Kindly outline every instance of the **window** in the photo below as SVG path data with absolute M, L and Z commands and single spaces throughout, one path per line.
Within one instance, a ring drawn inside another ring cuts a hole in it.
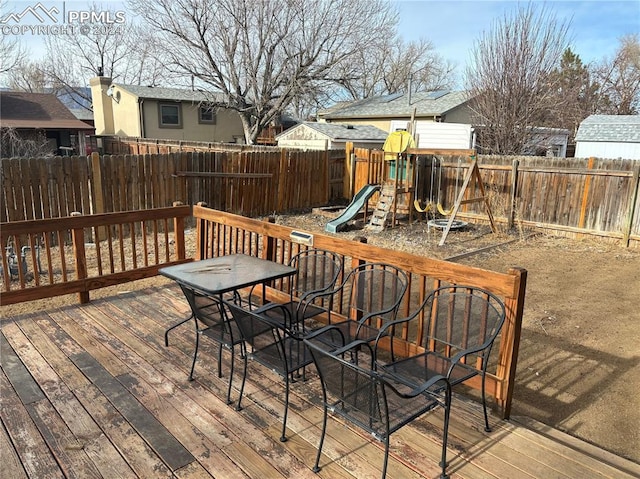
M 181 105 L 178 103 L 171 104 L 159 104 L 160 127 L 169 128 L 182 128 L 182 124 Z
M 213 107 L 204 105 L 199 107 L 199 123 L 208 124 L 216 124 L 216 113 Z

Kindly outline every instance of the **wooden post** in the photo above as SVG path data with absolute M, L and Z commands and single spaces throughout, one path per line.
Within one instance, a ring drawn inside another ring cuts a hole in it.
M 354 146 L 352 142 L 346 142 L 345 153 L 345 167 L 343 187 L 343 193 L 345 198 L 351 199 L 355 194 L 355 173 L 356 175 L 355 166 L 356 160 L 354 152 Z
M 587 205 L 590 191 L 590 185 L 592 181 L 592 175 L 587 174 L 585 180 L 585 185 L 582 199 L 580 215 L 578 226 L 580 228 L 584 228 L 584 224 L 585 222 Z M 586 167 L 590 170 L 593 169 L 595 158 L 591 156 L 588 161 L 588 166 Z
M 264 259 L 275 261 L 276 259 L 276 241 L 274 237 L 269 236 L 265 236 L 263 239 L 263 249 L 262 254 Z M 275 223 L 275 218 L 270 217 L 265 220 L 269 223 Z
M 100 156 L 96 151 L 91 154 L 91 163 L 93 179 L 92 194 L 94 197 L 94 208 L 95 206 L 94 214 L 98 214 L 105 213 L 103 185 Z M 95 235 L 94 242 L 97 243 L 107 236 L 106 231 L 106 227 L 95 227 Z
M 195 219 L 196 225 L 196 248 L 195 261 L 205 259 L 206 249 L 206 241 L 205 220 L 199 217 Z M 204 202 L 198 202 L 196 206 L 205 207 L 208 205 Z
M 86 256 L 84 236 L 84 229 L 81 227 L 72 229 L 72 239 L 75 263 L 76 271 L 76 278 L 79 280 L 83 280 L 87 279 L 87 273 Z M 79 300 L 81 304 L 85 304 L 89 302 L 89 291 L 87 290 L 79 292 Z M 70 216 L 75 217 L 82 216 L 81 212 L 72 212 Z
M 632 181 L 632 186 L 629 209 L 625 223 L 623 235 L 623 242 L 624 246 L 629 247 L 630 243 L 630 239 L 634 216 L 636 211 L 636 205 L 637 205 L 640 187 L 640 166 L 635 166 Z
M 175 252 L 175 260 L 181 260 L 185 259 L 186 255 L 185 238 L 185 221 L 184 217 L 174 217 L 174 230 Z M 183 203 L 179 201 L 173 203 L 174 207 L 183 205 Z
M 510 204 L 509 208 L 508 227 L 509 231 L 513 227 L 515 219 L 517 208 L 516 200 L 517 196 L 518 178 L 518 172 L 519 160 L 515 158 L 512 163 L 511 190 Z
M 522 268 L 512 268 L 507 272 L 517 277 L 516 292 L 517 298 L 505 298 L 506 317 L 501 336 L 497 371 L 496 374 L 500 381 L 500 386 L 497 390 L 497 395 L 496 399 L 502 410 L 503 418 L 507 420 L 510 416 L 515 382 L 515 378 L 521 333 L 527 277 L 527 271 Z

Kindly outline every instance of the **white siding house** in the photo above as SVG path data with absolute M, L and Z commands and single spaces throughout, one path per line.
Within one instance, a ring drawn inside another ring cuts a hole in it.
M 345 149 L 347 142 L 352 142 L 357 147 L 373 149 L 382 147 L 387 136 L 387 132 L 376 127 L 369 125 L 335 124 L 327 123 L 303 122 L 283 132 L 276 136 L 277 145 L 281 147 L 314 150 Z
M 607 159 L 631 159 L 640 160 L 640 115 L 591 115 L 581 123 L 576 136 L 576 149 L 575 156 L 579 158 L 586 158 L 591 157 Z

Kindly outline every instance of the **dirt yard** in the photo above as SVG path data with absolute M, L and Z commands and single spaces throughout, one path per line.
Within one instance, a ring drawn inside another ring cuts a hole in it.
M 529 270 L 522 337 L 512 415 L 529 417 L 640 463 L 640 306 L 640 249 L 628 249 L 592 240 L 577 241 L 520 231 L 515 234 L 491 233 L 488 227 L 470 226 L 462 230 L 452 231 L 443 247 L 437 246 L 442 233 L 425 222 L 419 222 L 370 234 L 358 224 L 338 235 L 345 238 L 366 237 L 371 244 L 499 271 L 518 265 Z M 329 218 L 319 214 L 277 216 L 276 222 L 312 232 L 321 232 Z M 76 295 L 49 300 L 1 307 L 1 316 L 17 314 L 76 301 Z M 145 287 L 167 281 L 160 277 L 93 292 L 92 297 L 111 295 L 123 290 Z

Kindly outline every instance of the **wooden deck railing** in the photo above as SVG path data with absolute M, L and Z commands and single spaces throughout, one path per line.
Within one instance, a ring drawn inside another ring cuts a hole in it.
M 485 288 L 500 297 L 506 305 L 507 318 L 499 339 L 496 358 L 490 366 L 491 374 L 487 377 L 486 392 L 495 398 L 502 410 L 504 417 L 509 417 L 510 413 L 521 329 L 527 274 L 526 270 L 515 267 L 504 273 L 496 272 L 381 248 L 359 242 L 318 234 L 306 238 L 315 247 L 330 250 L 342 255 L 346 270 L 365 261 L 383 261 L 400 267 L 409 273 L 410 281 L 407 293 L 399 314 L 407 315 L 416 308 L 433 288 L 450 284 L 463 284 Z M 293 228 L 210 209 L 198 204 L 192 208 L 197 227 L 197 245 L 196 260 L 235 253 L 251 254 L 284 263 L 306 245 L 300 244 Z M 398 333 L 406 342 L 406 352 L 418 347 L 412 340 L 416 333 L 404 330 Z M 480 387 L 479 378 L 475 378 L 467 384 L 476 389 Z M 279 284 L 275 284 L 271 294 L 277 299 L 282 293 L 278 293 Z
M 190 260 L 186 258 L 184 231 L 184 220 L 191 215 L 191 207 L 177 205 L 173 207 L 85 216 L 79 214 L 61 218 L 10 222 L 0 224 L 1 259 L 1 282 L 0 301 L 3 305 L 74 293 L 78 293 L 80 302 L 88 302 L 91 290 L 144 278 L 155 276 L 160 267 Z

